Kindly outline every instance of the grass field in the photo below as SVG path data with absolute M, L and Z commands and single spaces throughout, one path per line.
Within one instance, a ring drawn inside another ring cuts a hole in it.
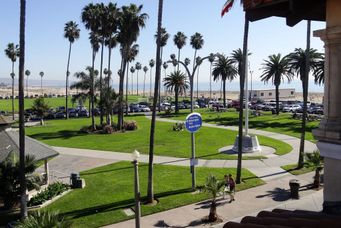
M 133 218 L 133 216 L 127 216 L 123 211 L 123 209 L 134 207 L 134 171 L 131 163 L 127 162 L 120 162 L 94 169 L 81 173 L 81 177 L 85 179 L 86 185 L 85 189 L 76 189 L 47 207 L 48 210 L 57 210 L 73 222 L 73 227 L 97 227 Z M 154 165 L 154 192 L 155 196 L 159 202 L 154 206 L 146 205 L 142 204 L 141 209 L 142 216 L 197 202 L 210 198 L 208 194 L 201 193 L 195 194 L 191 194 L 191 176 L 188 167 L 180 167 L 160 165 Z M 197 168 L 196 176 L 197 180 L 197 185 L 203 185 L 209 173 L 213 174 L 219 179 L 223 179 L 224 174 L 230 173 L 235 177 L 236 169 L 208 168 Z M 263 182 L 243 168 L 242 173 L 243 182 L 236 187 L 238 191 L 263 184 Z M 140 164 L 139 169 L 141 196 L 145 198 L 147 187 L 148 166 L 144 164 Z
M 66 147 L 125 152 L 129 153 L 136 149 L 145 154 L 149 154 L 149 142 L 150 120 L 143 116 L 129 116 L 126 120 L 136 120 L 138 124 L 138 130 L 130 132 L 109 134 L 88 134 L 80 132 L 81 127 L 90 125 L 92 119 L 84 118 L 65 120 L 57 120 L 45 121 L 46 126 L 39 126 L 26 128 L 26 134 L 49 145 Z M 157 122 L 156 127 L 154 151 L 156 155 L 179 157 L 185 158 L 190 156 L 191 151 L 190 144 L 190 134 L 186 131 L 172 131 L 173 123 Z M 236 155 L 230 155 L 218 153 L 218 149 L 228 145 L 232 145 L 238 132 L 223 129 L 203 127 L 196 134 L 196 157 L 207 159 L 236 159 Z M 292 147 L 288 144 L 267 137 L 259 136 L 259 140 L 262 145 L 273 147 L 279 155 L 287 153 L 291 151 Z M 245 155 L 243 159 L 248 159 Z M 257 159 L 257 157 L 252 157 L 252 159 Z
M 272 115 L 271 112 L 263 112 L 263 115 L 258 117 L 250 115 L 249 118 L 249 126 L 252 130 L 252 128 L 267 131 L 290 135 L 299 138 L 301 133 L 301 121 L 296 119 L 292 118 L 290 113 L 282 113 L 278 116 L 276 115 Z M 198 109 L 194 110 L 201 113 L 204 122 L 217 124 L 227 126 L 238 126 L 238 112 L 234 111 L 236 109 L 229 109 L 232 111 L 224 112 L 220 112 L 210 111 L 207 109 Z M 306 123 L 306 140 L 315 141 L 312 134 L 312 129 L 317 128 L 320 121 L 312 121 Z M 182 110 L 178 115 L 173 115 L 172 119 L 175 119 L 184 121 L 186 116 L 190 112 L 187 110 Z
M 45 100 L 51 108 L 55 108 L 61 106 L 65 106 L 65 97 L 58 97 L 54 98 L 45 98 Z M 0 111 L 4 111 L 11 112 L 12 110 L 12 100 L 10 99 L 1 99 L 0 102 Z M 27 109 L 31 108 L 35 99 L 33 98 L 25 98 L 25 109 Z M 139 98 L 143 98 L 136 95 L 131 95 L 129 96 L 128 97 L 128 101 L 129 103 L 133 102 L 137 102 Z M 71 98 L 69 97 L 68 102 L 68 106 L 70 107 L 74 107 L 74 108 L 79 104 L 74 104 L 71 102 Z M 18 112 L 18 99 L 15 99 L 15 112 Z M 86 106 L 84 107 L 88 107 L 88 101 L 86 101 L 84 105 Z
M 297 164 L 291 164 L 283 166 L 281 168 L 294 175 L 299 175 L 314 171 L 314 168 L 312 167 L 306 167 L 304 166 L 303 168 L 299 169 L 297 168 Z

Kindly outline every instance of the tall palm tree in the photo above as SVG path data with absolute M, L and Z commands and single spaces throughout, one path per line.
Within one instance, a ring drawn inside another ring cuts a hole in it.
M 80 30 L 77 23 L 73 21 L 70 21 L 66 23 L 64 29 L 64 36 L 69 42 L 69 47 L 67 64 L 66 75 L 66 91 L 65 89 L 66 98 L 65 104 L 66 110 L 66 119 L 68 119 L 68 87 L 69 87 L 68 83 L 69 75 L 70 75 L 69 68 L 71 55 L 71 51 L 72 45 L 74 42 L 74 41 L 78 39 L 80 35 Z
M 43 92 L 42 79 L 44 75 L 44 73 L 42 70 L 39 74 L 41 78 L 41 91 L 43 97 Z
M 221 79 L 223 83 L 223 103 L 225 109 L 226 107 L 226 80 L 228 80 L 232 81 L 237 75 L 237 70 L 234 65 L 232 59 L 231 59 L 226 56 L 222 54 L 221 54 L 215 62 L 214 61 L 213 77 L 215 81 L 219 79 Z
M 145 66 L 143 68 L 144 73 L 144 77 L 143 90 L 143 96 L 145 96 L 145 88 L 146 74 L 148 70 L 148 68 L 149 67 Z
M 288 55 L 290 68 L 293 74 L 295 74 L 299 77 L 302 82 L 303 94 L 303 108 L 302 123 L 302 127 L 300 145 L 300 150 L 298 162 L 298 168 L 302 168 L 304 164 L 304 146 L 305 134 L 306 124 L 307 108 L 308 86 L 308 74 L 312 71 L 314 77 L 316 72 L 314 71 L 320 63 L 318 62 L 323 61 L 323 54 L 318 52 L 316 49 L 309 49 L 309 51 L 304 50 L 300 48 L 296 48 L 294 52 Z
M 139 87 L 138 82 L 138 74 L 140 69 L 141 71 L 142 67 L 142 66 L 140 62 L 136 62 L 135 67 L 137 74 L 136 78 L 137 77 L 136 81 L 137 79 L 136 83 L 137 89 L 137 95 L 139 95 L 139 90 L 138 92 Z
M 162 64 L 164 71 L 164 78 L 167 77 L 167 70 L 168 66 L 167 62 L 165 62 Z M 161 81 L 161 78 L 160 79 Z
M 168 34 L 165 28 L 161 28 L 160 44 L 161 50 L 160 59 L 161 57 L 161 62 L 162 64 L 163 51 L 163 47 L 167 45 L 167 42 L 169 38 L 169 32 Z M 161 77 L 160 75 L 159 86 L 158 98 L 159 102 L 158 110 L 160 113 L 161 109 Z M 157 33 L 156 33 L 154 37 L 155 37 L 156 40 L 158 35 Z
M 14 79 L 15 75 L 14 70 L 14 64 L 16 61 L 16 60 L 20 53 L 20 50 L 19 45 L 14 45 L 14 43 L 9 43 L 7 46 L 6 50 L 5 48 L 5 53 L 10 60 L 11 60 L 12 64 L 12 68 L 10 76 L 11 76 L 12 80 L 12 118 L 14 121 Z
M 135 71 L 135 67 L 133 66 L 132 65 L 130 69 L 131 75 L 131 80 L 132 78 L 131 86 L 131 90 L 133 95 L 133 89 L 134 91 L 133 84 L 133 80 L 134 76 L 133 75 Z
M 110 36 L 107 40 L 106 38 L 105 44 L 108 48 L 108 67 L 107 71 L 108 75 L 107 82 L 107 94 L 110 94 L 110 92 L 112 88 L 111 77 L 112 73 L 111 68 L 111 61 L 112 49 L 116 47 L 117 45 L 117 41 L 116 36 Z M 108 96 L 107 99 L 109 99 Z
M 153 177 L 153 169 L 154 147 L 155 132 L 156 114 L 157 96 L 158 94 L 160 81 L 161 67 L 162 62 L 161 57 L 161 34 L 162 22 L 163 4 L 163 0 L 159 0 L 158 11 L 157 33 L 156 46 L 156 64 L 155 83 L 154 90 L 153 105 L 151 125 L 150 132 L 149 153 L 148 174 L 147 199 L 148 203 L 153 203 L 154 201 Z
M 133 61 L 134 61 L 139 52 L 139 45 L 137 44 L 135 44 L 131 47 L 130 48 L 128 54 L 127 68 L 126 83 L 126 105 L 128 106 L 128 86 L 129 79 L 128 75 L 129 71 L 129 63 Z M 128 115 L 128 107 L 125 110 L 126 110 L 126 115 Z
M 152 58 L 149 62 L 150 70 L 150 97 L 152 97 L 151 93 L 152 95 L 152 68 L 154 67 L 155 63 L 155 62 Z
M 142 5 L 138 6 L 134 4 L 130 4 L 129 6 L 122 6 L 121 10 L 119 14 L 118 27 L 119 32 L 117 36 L 117 39 L 121 46 L 122 51 L 121 52 L 122 57 L 120 74 L 119 91 L 119 103 L 118 124 L 118 128 L 122 130 L 123 122 L 123 86 L 126 67 L 128 60 L 129 54 L 129 50 L 132 45 L 137 39 L 140 33 L 140 30 L 145 27 L 145 23 L 148 17 L 146 13 L 141 12 L 143 7 Z
M 19 180 L 20 186 L 20 215 L 23 220 L 27 215 L 26 183 L 25 170 L 25 130 L 24 107 L 24 79 L 25 57 L 25 30 L 26 8 L 26 0 L 20 0 L 20 21 L 19 44 L 20 48 L 19 63 L 19 151 L 20 171 L 19 176 L 20 182 Z
M 175 45 L 177 46 L 178 50 L 178 61 L 180 61 L 180 54 L 181 50 L 186 44 L 187 37 L 184 33 L 179 31 L 179 33 L 178 31 L 176 35 L 175 33 L 173 40 Z M 179 63 L 177 66 L 177 70 L 179 71 Z
M 180 71 L 174 71 L 168 76 L 163 79 L 164 85 L 167 89 L 167 90 L 175 93 L 175 113 L 177 113 L 179 112 L 178 101 L 179 94 L 183 94 L 189 87 L 188 82 L 186 79 L 186 75 Z
M 212 65 L 215 59 L 215 55 L 212 53 L 210 53 L 210 55 L 208 59 L 210 63 L 210 99 L 212 99 Z
M 96 129 L 94 117 L 94 85 L 95 85 L 94 81 L 95 75 L 93 75 L 95 71 L 95 66 L 94 68 L 95 62 L 95 58 L 98 51 L 100 47 L 100 41 L 101 43 L 100 37 L 98 34 L 98 26 L 99 28 L 98 16 L 99 12 L 98 11 L 98 7 L 92 3 L 87 4 L 82 10 L 81 17 L 81 19 L 87 29 L 90 30 L 90 37 L 89 37 L 92 49 L 92 64 L 91 68 L 92 70 L 90 71 L 92 83 L 91 84 L 91 109 L 90 111 L 92 119 L 92 131 L 95 131 Z
M 266 83 L 271 80 L 274 85 L 275 85 L 276 93 L 276 110 L 277 116 L 279 113 L 279 87 L 281 83 L 285 78 L 290 82 L 292 78 L 292 74 L 290 73 L 289 62 L 287 56 L 282 57 L 281 54 L 274 55 L 269 55 L 268 60 L 263 60 L 265 61 L 262 65 L 263 72 L 261 76 L 260 76 L 262 81 L 266 82 Z
M 190 43 L 193 49 L 195 49 L 193 61 L 193 70 L 195 65 L 196 64 L 194 64 L 196 60 L 197 50 L 201 49 L 202 48 L 204 44 L 204 40 L 202 35 L 200 33 L 196 33 L 190 37 Z M 198 84 L 199 72 L 197 75 L 197 100 L 198 98 Z
M 27 97 L 29 97 L 28 88 L 28 78 L 30 75 L 30 71 L 28 70 L 25 71 L 26 79 L 26 89 Z

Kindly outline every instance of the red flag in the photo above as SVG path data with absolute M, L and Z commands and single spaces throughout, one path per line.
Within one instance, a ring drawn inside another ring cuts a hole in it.
M 223 17 L 225 13 L 227 13 L 233 5 L 234 1 L 235 0 L 227 0 L 222 9 L 221 13 L 221 17 Z

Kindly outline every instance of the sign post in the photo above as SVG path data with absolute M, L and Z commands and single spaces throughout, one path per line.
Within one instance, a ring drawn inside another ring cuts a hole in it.
M 185 126 L 188 132 L 189 131 L 191 134 L 191 156 L 190 163 L 192 178 L 192 190 L 194 191 L 196 186 L 195 169 L 195 165 L 199 164 L 198 163 L 198 162 L 195 158 L 195 138 L 194 133 L 198 131 L 201 128 L 202 124 L 202 119 L 200 114 L 198 113 L 191 113 L 186 117 Z

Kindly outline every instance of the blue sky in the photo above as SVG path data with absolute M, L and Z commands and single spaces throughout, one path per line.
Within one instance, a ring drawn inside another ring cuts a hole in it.
M 45 71 L 45 80 L 64 80 L 65 76 L 68 46 L 68 42 L 63 36 L 63 30 L 66 22 L 72 20 L 77 22 L 81 30 L 80 39 L 73 44 L 70 69 L 71 73 L 84 70 L 91 62 L 91 51 L 88 39 L 88 32 L 80 21 L 81 9 L 90 2 L 109 2 L 107 1 L 67 0 L 27 0 L 26 36 L 26 63 L 25 68 L 31 71 L 30 80 L 39 79 L 39 71 Z M 167 45 L 164 50 L 164 58 L 168 59 L 170 54 L 178 52 L 173 42 L 173 35 L 179 31 L 184 32 L 188 38 L 196 32 L 202 33 L 205 41 L 203 48 L 197 52 L 201 56 L 205 56 L 212 52 L 224 53 L 228 55 L 234 50 L 242 46 L 244 15 L 242 9 L 238 3 L 221 19 L 220 12 L 225 0 L 164 0 L 163 25 L 171 35 Z M 306 22 L 304 21 L 293 27 L 287 27 L 283 18 L 271 18 L 260 21 L 250 23 L 249 49 L 252 53 L 249 59 L 251 68 L 253 72 L 253 80 L 258 81 L 260 73 L 259 69 L 264 59 L 271 54 L 281 53 L 284 55 L 289 53 L 297 47 L 305 48 L 306 34 Z M 0 4 L 0 27 L 2 32 L 0 36 L 0 78 L 9 77 L 11 63 L 4 53 L 5 48 L 9 42 L 19 43 L 19 0 L 3 0 Z M 145 66 L 151 58 L 155 58 L 155 42 L 154 35 L 156 31 L 158 0 L 117 0 L 118 7 L 130 3 L 143 4 L 143 11 L 149 15 L 146 28 L 142 30 L 137 42 L 140 46 L 140 53 L 136 59 Z M 205 62 L 200 69 L 199 80 L 201 84 L 209 81 L 209 63 Z M 118 80 L 116 74 L 120 57 L 116 49 L 112 57 L 112 63 L 114 75 L 114 85 Z M 182 56 L 192 59 L 194 52 L 187 40 L 187 44 L 182 51 Z M 312 37 L 312 47 L 323 52 L 323 42 L 318 38 Z M 326 23 L 312 22 L 312 30 L 323 29 Z M 283 84 L 284 88 L 297 87 L 299 83 L 297 78 L 296 86 Z M 312 85 L 312 90 L 319 91 L 324 89 Z M 214 83 L 215 88 L 219 88 L 219 83 Z M 272 88 L 270 83 L 263 88 Z M 174 67 L 169 66 L 168 72 Z M 144 75 L 140 71 L 140 76 Z

